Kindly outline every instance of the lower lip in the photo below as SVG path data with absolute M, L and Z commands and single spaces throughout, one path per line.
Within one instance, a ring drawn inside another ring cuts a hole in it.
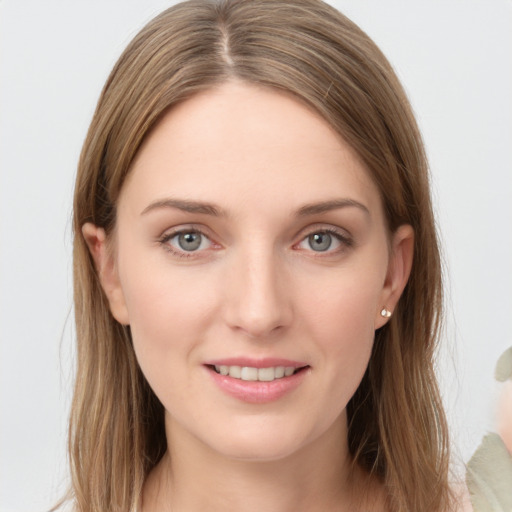
M 225 393 L 235 398 L 244 402 L 256 404 L 266 403 L 275 401 L 290 393 L 298 387 L 305 377 L 307 373 L 307 368 L 302 369 L 296 373 L 288 377 L 279 378 L 269 382 L 259 381 L 246 381 L 219 374 L 212 367 L 206 366 L 208 371 L 216 385 Z

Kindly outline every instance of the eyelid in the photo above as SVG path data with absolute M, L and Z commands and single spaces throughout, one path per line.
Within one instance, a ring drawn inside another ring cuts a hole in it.
M 216 243 L 209 234 L 206 233 L 207 230 L 200 226 L 192 224 L 187 225 L 182 225 L 167 229 L 159 236 L 157 240 L 164 248 L 166 250 L 175 256 L 183 258 L 194 258 L 201 257 L 202 254 L 213 247 L 220 248 L 220 244 Z M 198 233 L 209 241 L 209 247 L 193 251 L 188 251 L 182 250 L 169 243 L 174 238 L 179 235 L 186 233 Z
M 195 224 L 188 224 L 186 225 L 181 225 L 166 229 L 157 239 L 158 243 L 162 245 L 166 250 L 175 256 L 183 258 L 198 258 L 204 256 L 204 253 L 212 249 L 217 249 L 222 248 L 221 244 L 215 241 L 204 226 Z M 320 224 L 316 224 L 301 230 L 297 237 L 300 237 L 299 241 L 292 246 L 295 250 L 312 235 L 318 233 L 327 233 L 333 236 L 340 245 L 333 249 L 330 248 L 324 251 L 315 251 L 312 249 L 303 249 L 304 251 L 312 253 L 317 257 L 324 257 L 342 252 L 354 245 L 354 241 L 353 237 L 346 229 L 331 225 Z M 168 242 L 182 233 L 198 233 L 209 241 L 209 246 L 200 250 L 192 251 L 181 250 Z
M 339 243 L 341 247 L 333 249 L 330 248 L 325 251 L 315 251 L 312 249 L 304 249 L 305 251 L 314 253 L 316 257 L 319 257 L 331 255 L 341 252 L 345 249 L 352 247 L 354 244 L 354 240 L 351 234 L 346 230 L 335 226 L 318 224 L 314 226 L 310 226 L 305 230 L 300 233 L 300 239 L 298 243 L 294 244 L 294 248 L 305 242 L 311 235 L 319 233 L 327 233 L 333 236 Z

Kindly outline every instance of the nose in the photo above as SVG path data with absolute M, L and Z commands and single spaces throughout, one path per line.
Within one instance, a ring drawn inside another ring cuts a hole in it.
M 226 287 L 227 299 L 225 313 L 227 322 L 230 328 L 242 332 L 250 338 L 265 338 L 290 325 L 292 318 L 292 310 L 291 291 L 287 284 L 282 262 L 278 256 L 271 251 L 253 250 L 239 255 L 229 270 L 228 280 Z

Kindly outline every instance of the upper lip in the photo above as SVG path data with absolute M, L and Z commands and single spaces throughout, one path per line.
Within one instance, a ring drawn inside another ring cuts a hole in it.
M 231 358 L 213 359 L 207 361 L 203 364 L 211 366 L 238 366 L 242 367 L 265 368 L 282 366 L 287 367 L 301 368 L 302 367 L 308 366 L 307 363 L 283 358 L 264 358 L 236 357 L 229 357 Z

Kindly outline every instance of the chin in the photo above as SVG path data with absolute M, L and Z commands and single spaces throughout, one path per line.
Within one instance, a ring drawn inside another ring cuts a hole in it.
M 312 425 L 307 425 L 304 421 L 293 424 L 288 420 L 281 419 L 277 421 L 251 418 L 245 418 L 244 421 L 236 422 L 232 427 L 221 432 L 212 430 L 209 434 L 209 439 L 203 439 L 213 450 L 227 458 L 242 461 L 262 462 L 283 460 L 299 452 L 306 446 L 322 435 L 322 431 Z
M 226 440 L 226 442 L 213 447 L 220 454 L 227 458 L 247 462 L 265 462 L 283 460 L 291 456 L 301 449 L 301 443 L 292 441 L 283 443 L 273 440 L 269 442 L 265 439 L 261 439 L 249 441 L 240 439 L 234 439 Z

